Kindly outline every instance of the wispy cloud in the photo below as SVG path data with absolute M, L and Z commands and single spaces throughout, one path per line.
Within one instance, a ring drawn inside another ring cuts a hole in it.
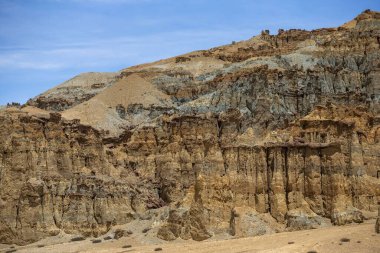
M 161 59 L 190 51 L 216 46 L 223 42 L 228 43 L 233 38 L 249 38 L 251 31 L 247 30 L 181 30 L 164 33 L 133 37 L 123 36 L 90 41 L 77 42 L 61 44 L 57 43 L 50 43 L 43 46 L 36 47 L 23 45 L 14 47 L 0 47 L 0 68 L 39 69 L 56 69 L 79 68 L 94 68 L 112 66 L 116 65 L 122 68 L 132 65 Z M 221 42 L 216 45 L 214 41 Z

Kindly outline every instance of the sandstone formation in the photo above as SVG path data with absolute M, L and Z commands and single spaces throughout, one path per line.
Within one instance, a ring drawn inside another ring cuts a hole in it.
M 340 27 L 309 31 L 299 30 L 280 30 L 276 36 L 265 32 L 249 40 L 125 69 L 116 74 L 100 76 L 90 80 L 78 90 L 77 84 L 55 89 L 28 102 L 29 107 L 0 110 L 0 238 L 0 242 L 25 244 L 62 231 L 96 236 L 106 232 L 114 225 L 127 223 L 135 219 L 145 219 L 151 208 L 162 214 L 162 224 L 156 236 L 165 240 L 185 239 L 204 240 L 218 234 L 229 234 L 236 237 L 259 235 L 284 231 L 305 229 L 364 221 L 363 211 L 375 212 L 380 198 L 380 68 L 380 13 L 367 10 L 350 22 Z
M 379 205 L 378 214 L 378 215 L 375 226 L 375 232 L 380 234 L 380 207 Z

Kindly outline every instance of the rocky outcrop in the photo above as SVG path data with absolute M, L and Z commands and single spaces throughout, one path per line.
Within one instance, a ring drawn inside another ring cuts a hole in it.
M 179 237 L 186 240 L 191 239 L 198 241 L 202 241 L 211 237 L 206 228 L 205 223 L 207 219 L 207 212 L 204 208 L 202 201 L 201 191 L 204 186 L 201 176 L 197 178 L 197 179 L 194 185 L 194 198 L 191 204 L 190 208 L 186 209 L 178 208 L 170 211 L 169 216 L 167 220 L 167 224 L 163 225 L 158 232 L 157 236 L 162 239 L 167 240 L 174 240 Z
M 218 234 L 228 234 L 239 237 L 360 222 L 365 218 L 362 211 L 376 212 L 380 194 L 380 182 L 378 178 L 380 143 L 380 68 L 379 13 L 366 10 L 353 21 L 341 27 L 308 31 L 298 30 L 280 31 L 277 36 L 266 32 L 249 40 L 122 70 L 116 81 L 104 86 L 92 83 L 89 87 L 100 90 L 92 97 L 76 98 L 66 106 L 60 106 L 59 96 L 50 100 L 52 105 L 32 103 L 41 109 L 64 110 L 61 114 L 35 113 L 34 109 L 8 109 L 0 111 L 0 190 L 0 242 L 24 244 L 62 231 L 96 236 L 106 232 L 114 225 L 127 223 L 133 219 L 146 218 L 150 209 L 169 210 L 156 236 L 165 240 L 185 239 L 204 240 Z
M 61 111 L 66 110 L 74 106 L 84 102 L 88 100 L 104 90 L 106 88 L 113 84 L 118 78 L 119 73 L 105 72 L 101 73 L 95 72 L 90 72 L 88 73 L 83 73 L 53 88 L 34 98 L 30 99 L 27 103 L 27 105 L 34 106 L 42 109 L 56 111 Z
M 289 128 L 273 132 L 266 143 L 257 143 L 250 129 L 239 135 L 236 119 L 242 117 L 232 110 L 219 117 L 174 116 L 163 118 L 161 127 L 146 127 L 138 129 L 123 139 L 115 140 L 110 144 L 101 138 L 102 133 L 76 122 L 62 120 L 58 114 L 52 114 L 47 118 L 40 118 L 16 111 L 2 115 L 2 129 L 8 129 L 1 137 L 2 143 L 1 198 L 2 242 L 27 243 L 63 230 L 68 233 L 80 232 L 85 235 L 98 235 L 107 231 L 113 225 L 129 222 L 148 209 L 169 205 L 171 209 L 168 219 L 158 233 L 159 238 L 170 240 L 177 238 L 203 240 L 217 233 L 227 232 L 237 236 L 257 235 L 277 231 L 312 228 L 327 224 L 323 217 L 329 218 L 333 224 L 340 225 L 364 220 L 360 210 L 375 211 L 380 187 L 375 173 L 380 158 L 370 154 L 378 152 L 379 144 L 375 140 L 379 126 L 372 116 L 360 110 L 349 108 L 336 108 L 332 105 L 328 108 L 321 107 Z
M 68 233 L 81 233 L 86 236 L 103 234 L 109 230 L 113 225 L 126 223 L 136 218 L 136 212 L 142 212 L 146 209 L 162 206 L 151 182 L 138 179 L 127 170 L 120 171 L 113 154 L 102 144 L 101 133 L 90 127 L 81 125 L 74 121 L 62 121 L 59 114 L 52 114 L 46 118 L 39 118 L 19 112 L 1 114 L 0 126 L 2 130 L 0 136 L 1 144 L 0 151 L 0 222 L 0 241 L 4 243 L 14 243 L 23 244 L 34 241 L 50 235 L 55 235 L 62 230 Z
M 149 153 L 159 152 L 155 155 L 157 176 L 160 182 L 160 195 L 166 202 L 177 203 L 176 208 L 182 207 L 187 208 L 194 206 L 191 200 L 195 194 L 193 188 L 201 176 L 204 187 L 198 193 L 202 199 L 202 207 L 208 214 L 203 222 L 210 234 L 240 230 L 249 217 L 254 217 L 249 222 L 254 228 L 263 227 L 262 231 L 270 231 L 270 221 L 261 221 L 260 214 L 270 214 L 277 223 L 286 225 L 288 230 L 304 229 L 327 225 L 331 222 L 336 225 L 364 221 L 360 210 L 376 211 L 376 199 L 379 195 L 379 185 L 375 169 L 379 163 L 378 157 L 368 154 L 363 150 L 373 150 L 369 153 L 378 152 L 379 146 L 368 134 L 366 140 L 360 138 L 359 128 L 366 126 L 367 130 L 360 130 L 369 133 L 377 132 L 379 125 L 368 128 L 374 118 L 359 110 L 346 107 L 338 109 L 331 105 L 328 109 L 321 107 L 289 128 L 271 133 L 266 143 L 255 142 L 255 138 L 249 129 L 239 135 L 237 116 L 233 110 L 229 116 L 225 115 L 222 124 L 220 118 L 190 117 L 171 118 L 164 129 L 146 129 L 133 133 L 127 152 L 147 147 L 145 143 L 155 143 Z M 175 226 L 177 231 L 181 231 L 178 221 L 185 219 L 175 213 L 175 218 L 169 220 L 165 228 Z M 247 233 L 252 235 L 263 233 L 259 231 Z M 167 239 L 173 239 L 172 233 Z M 149 138 L 147 133 L 154 135 Z M 143 142 L 137 140 L 147 140 Z

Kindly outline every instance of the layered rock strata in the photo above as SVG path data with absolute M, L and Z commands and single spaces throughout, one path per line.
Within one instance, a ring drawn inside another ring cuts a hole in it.
M 380 198 L 380 105 L 380 16 L 378 12 L 365 11 L 352 21 L 338 28 L 312 30 L 280 30 L 277 35 L 270 35 L 267 31 L 249 40 L 126 69 L 117 73 L 78 79 L 50 91 L 28 102 L 29 107 L 4 109 L 0 111 L 0 227 L 0 242 L 24 244 L 61 232 L 97 236 L 106 232 L 114 225 L 124 224 L 137 219 L 149 219 L 149 213 L 152 209 L 161 214 L 157 236 L 164 240 L 186 239 L 203 240 L 222 233 L 237 237 L 359 222 L 366 218 L 363 211 L 375 212 Z

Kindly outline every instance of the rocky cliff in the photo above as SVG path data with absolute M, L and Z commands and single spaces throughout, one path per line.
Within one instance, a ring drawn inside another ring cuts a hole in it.
M 23 244 L 62 232 L 96 236 L 106 232 L 114 225 L 152 217 L 148 215 L 153 209 L 161 215 L 157 236 L 163 240 L 186 239 L 203 240 L 219 234 L 229 234 L 237 237 L 358 222 L 362 222 L 368 212 L 376 212 L 380 194 L 380 104 L 380 13 L 366 10 L 353 20 L 340 27 L 309 31 L 299 30 L 279 30 L 277 35 L 271 35 L 267 30 L 249 40 L 125 69 L 116 74 L 79 80 L 81 93 L 77 95 L 78 84 L 70 83 L 31 100 L 22 109 L 9 108 L 0 112 L 0 242 Z

